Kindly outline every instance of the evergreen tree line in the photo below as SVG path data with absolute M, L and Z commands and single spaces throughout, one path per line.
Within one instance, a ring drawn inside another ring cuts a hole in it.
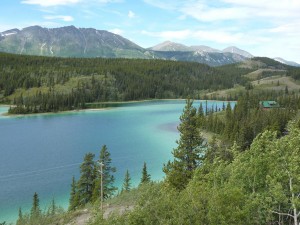
M 219 110 L 213 108 L 208 110 L 204 109 L 201 104 L 198 110 L 199 126 L 203 129 L 219 135 L 223 141 L 224 144 L 232 144 L 235 142 L 239 145 L 242 150 L 249 148 L 252 142 L 257 135 L 265 130 L 269 130 L 276 131 L 279 136 L 281 136 L 286 133 L 286 126 L 289 120 L 295 116 L 300 106 L 300 99 L 298 95 L 282 95 L 274 99 L 271 99 L 277 101 L 280 105 L 279 109 L 264 110 L 260 107 L 259 102 L 261 100 L 265 100 L 270 99 L 266 97 L 261 93 L 259 94 L 255 94 L 251 92 L 247 92 L 245 95 L 240 96 L 233 110 L 228 102 L 225 110 L 225 105 L 221 108 L 225 111 L 222 113 L 215 113 Z
M 71 187 L 70 199 L 69 206 L 69 210 L 72 211 L 76 209 L 84 207 L 87 203 L 94 203 L 101 199 L 106 200 L 112 197 L 118 189 L 114 184 L 115 179 L 113 174 L 116 172 L 116 168 L 110 165 L 112 160 L 109 152 L 105 144 L 101 149 L 99 158 L 96 162 L 94 159 L 95 155 L 91 153 L 87 153 L 84 158 L 84 160 L 80 167 L 80 177 L 77 182 L 73 176 Z M 130 174 L 127 169 L 126 171 L 123 184 L 120 192 L 127 192 L 131 190 L 131 179 Z M 142 173 L 141 184 L 149 183 L 151 181 L 151 177 L 148 173 L 146 163 L 144 162 Z M 101 197 L 101 179 L 102 181 L 103 194 Z
M 50 204 L 47 209 L 43 212 L 41 209 L 40 204 L 40 200 L 38 194 L 35 192 L 33 196 L 32 206 L 30 212 L 28 213 L 23 213 L 22 209 L 20 208 L 19 207 L 18 218 L 16 225 L 30 225 L 45 224 L 49 224 L 53 223 L 56 219 L 57 216 L 61 215 L 64 211 L 62 208 L 56 205 L 54 198 L 52 200 Z
M 112 197 L 118 189 L 114 184 L 115 179 L 113 174 L 116 172 L 116 168 L 111 166 L 111 156 L 105 144 L 100 151 L 99 159 L 95 161 L 95 156 L 92 152 L 85 155 L 84 160 L 80 167 L 80 177 L 78 181 L 76 181 L 74 176 L 72 179 L 69 206 L 69 211 L 73 211 L 81 208 L 85 206 L 89 203 L 94 205 L 101 197 L 100 191 L 101 187 L 101 177 L 102 175 L 103 187 L 103 199 L 106 200 Z M 47 210 L 43 213 L 40 207 L 40 202 L 38 194 L 34 193 L 32 206 L 29 213 L 23 213 L 21 208 L 19 208 L 18 221 L 17 219 L 16 225 L 28 225 L 47 224 L 51 224 L 61 219 L 65 212 L 63 208 L 57 206 L 53 199 Z M 132 187 L 130 175 L 128 169 L 126 172 L 120 194 L 130 191 Z M 142 172 L 142 175 L 140 185 L 143 185 L 151 183 L 151 177 L 147 170 L 147 166 L 144 161 Z M 99 162 L 103 163 L 103 170 L 100 174 L 100 166 Z
M 123 59 L 105 59 L 99 58 L 89 59 L 24 56 L 0 53 L 0 64 L 1 68 L 0 77 L 0 101 L 3 102 L 16 105 L 17 107 L 10 110 L 10 113 L 24 113 L 45 112 L 80 108 L 84 108 L 86 103 L 94 102 L 117 101 L 170 98 L 184 98 L 188 96 L 197 96 L 199 91 L 204 90 L 214 90 L 230 88 L 237 84 L 241 84 L 246 81 L 240 74 L 214 68 L 204 64 L 188 62 L 180 62 L 161 60 Z

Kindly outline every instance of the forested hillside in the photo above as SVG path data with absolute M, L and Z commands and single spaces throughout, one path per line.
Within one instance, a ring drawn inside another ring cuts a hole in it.
M 18 106 L 9 111 L 15 113 L 48 112 L 81 108 L 85 108 L 85 104 L 90 102 L 123 101 L 149 99 L 172 98 L 184 98 L 188 96 L 197 97 L 201 90 L 214 90 L 230 88 L 235 84 L 243 82 L 242 76 L 221 71 L 203 64 L 186 62 L 179 62 L 160 60 L 122 59 L 108 59 L 98 58 L 94 59 L 60 58 L 29 56 L 24 56 L 8 54 L 0 54 L 0 64 L 1 68 L 0 79 L 0 98 L 2 102 L 16 105 Z
M 240 63 L 214 68 L 204 64 L 163 60 L 130 59 L 82 58 L 64 58 L 16 55 L 0 53 L 0 102 L 15 105 L 11 108 L 10 113 L 22 114 L 27 113 L 52 112 L 86 108 L 88 103 L 115 101 L 124 101 L 169 98 L 185 98 L 189 96 L 195 98 L 204 98 L 206 93 L 233 88 L 237 86 L 251 89 L 255 80 L 276 75 L 287 76 L 298 80 L 300 70 L 294 67 L 288 66 L 268 58 L 256 58 Z M 237 94 L 222 99 L 237 99 Z

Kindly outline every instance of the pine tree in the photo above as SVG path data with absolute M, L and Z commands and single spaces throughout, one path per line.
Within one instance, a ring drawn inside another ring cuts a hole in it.
M 123 184 L 122 191 L 124 191 L 128 192 L 130 190 L 131 182 L 130 183 L 131 179 L 128 169 L 125 174 L 125 176 Z
M 16 223 L 16 225 L 22 225 L 24 221 L 23 215 L 21 207 L 19 209 L 18 215 L 18 219 Z
M 89 202 L 91 201 L 94 187 L 94 183 L 95 173 L 94 175 L 95 164 L 93 160 L 95 155 L 91 153 L 87 153 L 84 158 L 84 162 L 81 164 L 80 169 L 81 174 L 80 178 L 78 182 L 79 202 L 80 205 L 84 205 Z
M 41 212 L 39 206 L 39 198 L 37 193 L 35 192 L 33 196 L 33 202 L 31 210 L 30 218 L 33 219 L 35 219 L 39 217 Z
M 74 175 L 72 179 L 71 190 L 69 204 L 69 209 L 70 211 L 74 210 L 78 207 L 79 203 L 77 187 L 77 185 Z
M 167 183 L 176 188 L 180 190 L 184 189 L 188 182 L 192 177 L 194 171 L 200 163 L 202 159 L 201 154 L 204 146 L 203 142 L 204 140 L 201 135 L 199 129 L 197 125 L 198 117 L 197 119 L 196 109 L 192 106 L 193 102 L 192 100 L 188 99 L 185 107 L 183 113 L 180 118 L 181 123 L 178 127 L 178 131 L 180 132 L 180 138 L 178 142 L 177 140 L 178 147 L 174 149 L 172 153 L 175 158 L 173 162 L 169 162 L 163 169 L 166 174 Z
M 102 150 L 101 148 L 99 159 L 99 163 L 103 163 L 103 170 L 101 175 L 100 170 L 100 166 L 98 163 L 96 166 L 97 169 L 94 171 L 96 179 L 95 178 L 94 184 L 93 197 L 93 201 L 95 201 L 100 196 L 101 182 L 101 176 L 103 176 L 102 180 L 103 182 L 103 198 L 106 199 L 111 197 L 117 189 L 114 185 L 115 177 L 114 179 L 113 173 L 117 172 L 116 171 L 116 168 L 111 166 L 111 161 L 110 154 L 108 150 L 106 145 L 103 145 Z
M 56 214 L 57 208 L 55 201 L 55 200 L 53 197 L 52 200 L 48 208 L 47 213 L 46 215 L 50 217 Z
M 142 173 L 141 184 L 148 183 L 150 182 L 151 178 L 150 174 L 148 174 L 147 170 L 147 166 L 145 161 L 144 163 Z

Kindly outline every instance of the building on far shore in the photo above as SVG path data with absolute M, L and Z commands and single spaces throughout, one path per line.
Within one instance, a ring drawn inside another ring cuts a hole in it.
M 262 109 L 266 110 L 275 108 L 279 108 L 281 106 L 275 101 L 260 101 L 259 104 Z

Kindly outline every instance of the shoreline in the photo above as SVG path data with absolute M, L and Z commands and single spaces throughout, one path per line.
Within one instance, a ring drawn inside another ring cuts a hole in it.
M 65 110 L 66 111 L 48 112 L 32 113 L 24 114 L 8 114 L 8 112 L 7 112 L 0 114 L 0 116 L 7 117 L 17 117 L 45 115 L 52 115 L 59 114 L 72 113 L 88 111 L 101 111 L 110 110 L 118 107 L 109 106 L 107 107 L 98 107 L 100 108 L 95 107 L 83 109 Z M 88 105 L 116 105 L 127 104 L 142 103 L 146 102 L 165 101 L 184 101 L 187 99 L 152 99 L 146 100 L 148 99 L 144 100 L 138 100 L 128 101 L 108 102 L 107 102 L 85 103 Z M 231 101 L 211 100 L 207 100 L 195 99 L 192 101 L 197 101 L 204 102 L 208 101 L 209 102 L 237 102 L 235 101 Z M 1 104 L 0 103 L 0 107 L 9 107 L 13 105 Z

